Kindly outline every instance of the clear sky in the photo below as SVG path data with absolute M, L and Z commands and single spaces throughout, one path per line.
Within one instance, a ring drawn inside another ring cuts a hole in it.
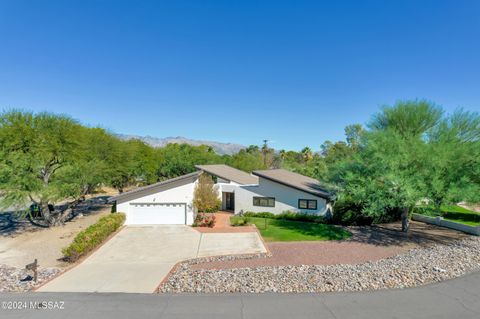
M 480 111 L 480 1 L 280 1 L 208 1 L 204 0 L 190 1 L 42 1 L 0 0 L 0 109 L 21 108 L 27 110 L 66 113 L 86 124 L 99 125 L 115 132 L 159 137 L 174 136 L 248 144 L 260 144 L 262 139 L 271 139 L 273 147 L 297 150 L 307 145 L 317 151 L 322 141 L 343 139 L 343 129 L 348 124 L 365 123 L 380 106 L 404 99 L 426 98 L 443 106 L 449 112 L 460 106 L 473 111 Z

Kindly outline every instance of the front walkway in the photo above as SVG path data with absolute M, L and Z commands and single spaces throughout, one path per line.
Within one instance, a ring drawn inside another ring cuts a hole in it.
M 135 292 L 152 293 L 176 263 L 188 259 L 201 257 L 237 254 L 261 253 L 266 251 L 261 239 L 256 232 L 225 234 L 202 234 L 187 226 L 143 226 L 133 227 L 129 226 L 125 228 L 85 260 L 81 263 L 38 289 L 43 292 Z

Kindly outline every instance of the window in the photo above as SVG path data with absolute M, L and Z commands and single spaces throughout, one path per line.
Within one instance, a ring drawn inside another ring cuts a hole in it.
M 301 209 L 316 210 L 317 208 L 317 200 L 299 199 L 298 204 L 298 208 Z
M 253 197 L 253 206 L 270 207 L 275 207 L 275 198 L 271 197 Z

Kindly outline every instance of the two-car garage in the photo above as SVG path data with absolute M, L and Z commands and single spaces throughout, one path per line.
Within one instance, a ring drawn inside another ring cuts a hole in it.
M 116 201 L 116 211 L 126 213 L 126 225 L 191 225 L 194 220 L 194 209 L 192 204 L 194 191 L 200 171 L 192 173 L 133 190 L 129 192 L 123 193 L 111 198 L 110 201 Z
M 187 211 L 187 207 L 186 203 L 130 203 L 130 206 L 128 215 L 128 224 L 133 225 L 156 224 L 186 224 Z

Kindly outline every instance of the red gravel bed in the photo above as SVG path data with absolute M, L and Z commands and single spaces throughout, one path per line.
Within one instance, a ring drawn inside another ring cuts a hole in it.
M 406 251 L 413 247 L 410 245 L 402 245 L 380 246 L 356 242 L 345 241 L 327 242 L 278 242 L 268 243 L 267 245 L 273 256 L 269 258 L 249 259 L 241 259 L 225 261 L 218 261 L 203 263 L 192 265 L 192 269 L 224 269 L 269 266 L 308 265 L 356 264 L 377 260 L 393 256 Z
M 202 233 L 229 233 L 250 232 L 255 232 L 256 228 L 253 226 L 240 226 L 234 227 L 230 225 L 230 218 L 234 214 L 226 212 L 216 212 L 215 215 L 216 220 L 215 224 L 213 228 L 205 227 L 195 227 L 194 229 Z

